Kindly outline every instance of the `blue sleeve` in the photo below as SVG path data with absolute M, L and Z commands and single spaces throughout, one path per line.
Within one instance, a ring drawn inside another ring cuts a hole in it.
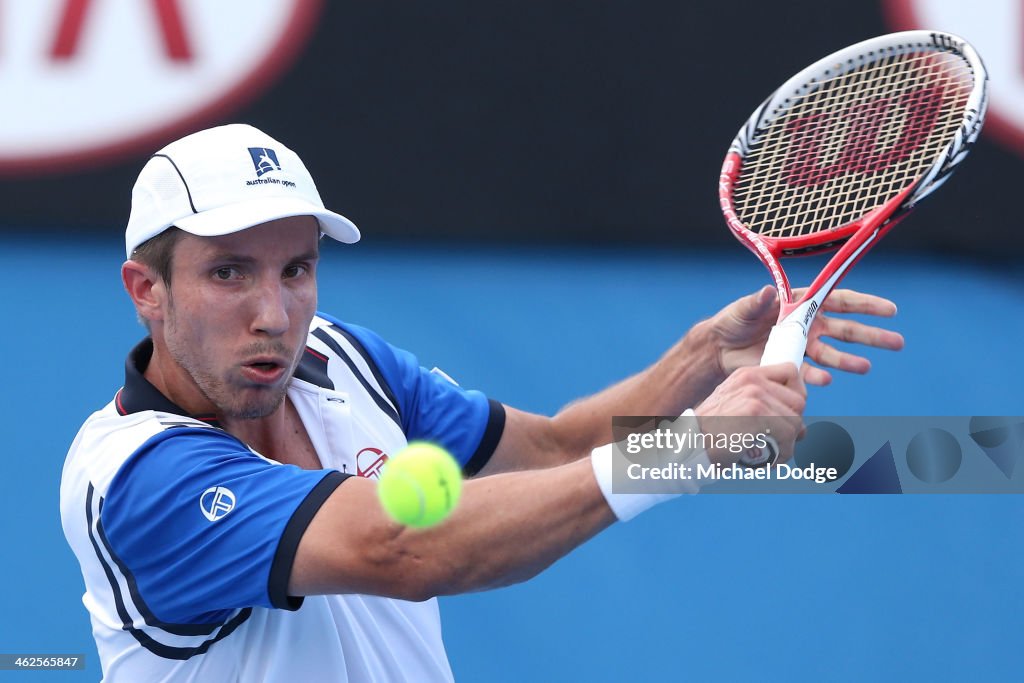
M 489 399 L 479 391 L 463 389 L 442 375 L 422 368 L 413 354 L 393 346 L 368 329 L 342 322 L 318 311 L 319 316 L 331 322 L 358 348 L 365 352 L 381 375 L 396 402 L 403 429 L 408 440 L 427 440 L 440 444 L 454 454 L 468 477 L 477 473 L 491 457 L 503 432 L 506 412 L 500 402 Z
M 252 453 L 239 441 L 221 430 L 198 428 L 172 428 L 151 438 L 128 459 L 111 482 L 100 511 L 100 521 L 110 549 L 133 582 L 148 611 L 161 621 L 174 624 L 213 623 L 234 609 L 253 606 L 297 609 L 302 600 L 287 597 L 287 585 L 299 539 L 320 506 L 346 476 L 332 470 L 307 471 L 291 465 L 280 465 Z

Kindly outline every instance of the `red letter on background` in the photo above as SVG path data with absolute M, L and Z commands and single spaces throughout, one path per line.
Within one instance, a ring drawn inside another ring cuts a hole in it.
M 192 60 L 192 52 L 185 32 L 178 0 L 152 0 L 154 9 L 163 38 L 166 56 L 173 61 L 186 62 Z M 76 54 L 85 16 L 93 0 L 67 0 L 59 24 L 56 36 L 51 51 L 51 57 L 56 60 L 69 60 Z

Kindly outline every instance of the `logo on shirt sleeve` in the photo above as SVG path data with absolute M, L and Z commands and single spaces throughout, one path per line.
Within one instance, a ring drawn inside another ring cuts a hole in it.
M 209 488 L 202 493 L 200 500 L 200 506 L 204 515 L 210 522 L 214 522 L 222 518 L 232 511 L 236 502 L 235 496 L 232 491 L 225 487 L 216 486 Z

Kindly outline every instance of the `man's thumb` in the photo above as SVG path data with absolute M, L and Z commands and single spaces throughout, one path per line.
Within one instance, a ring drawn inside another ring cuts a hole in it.
M 777 293 L 775 288 L 769 285 L 765 285 L 761 290 L 745 298 L 745 304 L 739 312 L 739 316 L 742 320 L 750 322 L 756 321 L 762 319 L 771 311 L 777 308 Z

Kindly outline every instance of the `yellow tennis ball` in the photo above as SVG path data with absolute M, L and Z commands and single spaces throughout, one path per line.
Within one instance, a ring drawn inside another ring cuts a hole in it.
M 384 466 L 378 484 L 378 495 L 384 509 L 395 521 L 411 527 L 422 528 L 433 526 L 444 520 L 457 505 L 461 492 L 462 479 L 459 465 L 449 452 L 440 446 L 426 442 L 412 442 L 389 460 Z

